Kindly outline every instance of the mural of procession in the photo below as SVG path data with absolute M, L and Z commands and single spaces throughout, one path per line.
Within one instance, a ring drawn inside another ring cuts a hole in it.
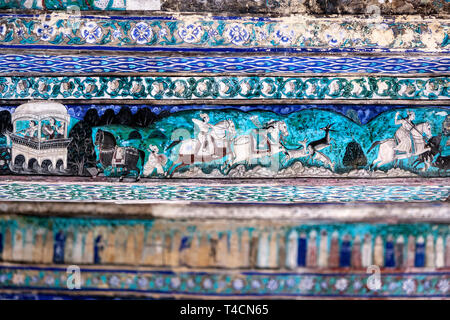
M 0 111 L 1 129 L 0 144 L 0 170 L 2 174 L 50 174 L 88 176 L 92 177 L 103 176 L 135 180 L 143 178 L 228 178 L 293 177 L 321 176 L 326 177 L 344 176 L 365 177 L 392 176 L 450 176 L 450 111 L 447 107 L 363 106 L 344 107 L 328 106 L 317 107 L 293 106 L 291 112 L 278 112 L 267 108 L 230 106 L 226 107 L 187 106 L 178 108 L 171 107 L 155 109 L 149 107 L 109 106 L 67 106 L 57 103 L 29 103 Z

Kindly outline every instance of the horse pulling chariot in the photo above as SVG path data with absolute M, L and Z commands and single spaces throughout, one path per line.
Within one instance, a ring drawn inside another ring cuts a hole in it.
M 197 162 L 203 163 L 226 158 L 222 167 L 222 171 L 229 171 L 233 165 L 240 163 L 250 164 L 257 159 L 267 156 L 272 156 L 281 152 L 287 153 L 282 144 L 282 139 L 289 135 L 285 121 L 270 121 L 263 126 L 256 122 L 255 117 L 252 120 L 258 128 L 253 130 L 250 134 L 236 136 L 236 130 L 233 120 L 224 120 L 219 122 L 215 125 L 209 124 L 209 117 L 205 114 L 200 114 L 202 120 L 192 119 L 200 130 L 197 138 L 193 138 L 182 141 L 180 140 L 174 142 L 169 148 L 181 142 L 178 152 L 177 160 L 171 166 L 166 173 L 167 176 L 172 176 L 177 171 L 181 169 Z

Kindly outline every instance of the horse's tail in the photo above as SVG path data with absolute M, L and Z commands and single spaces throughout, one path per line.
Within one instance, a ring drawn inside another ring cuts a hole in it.
M 144 167 L 145 157 L 145 152 L 139 149 L 138 148 L 139 155 L 139 159 L 140 157 L 142 167 Z
M 374 148 L 382 142 L 383 141 L 375 141 L 368 150 L 367 153 L 368 153 Z

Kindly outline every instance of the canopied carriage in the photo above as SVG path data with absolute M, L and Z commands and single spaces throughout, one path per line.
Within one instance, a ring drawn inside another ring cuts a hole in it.
M 13 132 L 7 132 L 8 143 L 11 147 L 11 170 L 15 172 L 26 170 L 45 172 L 57 170 L 62 171 L 67 169 L 67 148 L 71 141 L 68 137 L 68 128 L 70 121 L 70 117 L 65 106 L 59 103 L 47 102 L 40 102 L 36 103 L 28 103 L 18 106 L 12 116 Z

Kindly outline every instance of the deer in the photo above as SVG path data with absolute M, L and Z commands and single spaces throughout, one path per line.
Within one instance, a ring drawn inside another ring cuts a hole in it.
M 332 148 L 331 144 L 331 140 L 335 141 L 330 136 L 330 132 L 335 132 L 337 131 L 330 128 L 335 124 L 333 123 L 319 129 L 326 131 L 325 132 L 325 136 L 323 138 L 310 142 L 307 147 L 309 155 L 307 160 L 311 159 L 312 160 L 317 154 L 317 160 L 318 160 L 324 163 L 324 165 L 329 165 L 333 171 L 333 165 L 329 157 L 328 157 L 324 154 L 318 151 L 330 146 Z

